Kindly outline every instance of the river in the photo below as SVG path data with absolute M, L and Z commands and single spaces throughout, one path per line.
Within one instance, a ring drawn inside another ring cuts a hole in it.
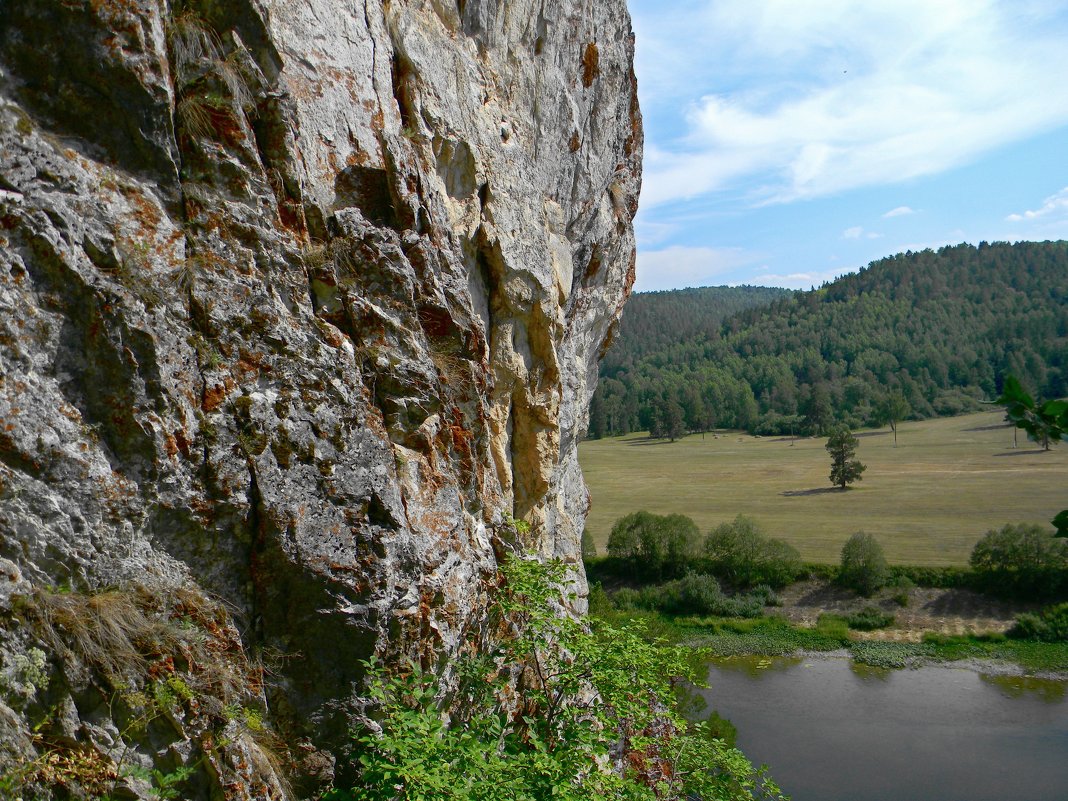
M 709 705 L 738 728 L 738 746 L 755 764 L 768 763 L 773 777 L 795 801 L 1066 801 L 1068 797 L 1068 699 L 1066 682 L 984 674 L 960 667 L 938 666 L 892 671 L 855 665 L 845 658 L 774 658 L 745 657 L 716 660 L 710 668 L 709 689 L 700 691 Z

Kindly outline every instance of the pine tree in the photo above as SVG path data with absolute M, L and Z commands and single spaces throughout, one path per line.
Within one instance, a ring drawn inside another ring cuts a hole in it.
M 861 475 L 867 467 L 854 457 L 859 443 L 846 426 L 837 426 L 831 432 L 826 447 L 831 456 L 832 463 L 830 477 L 831 483 L 843 489 L 850 483 L 861 480 Z

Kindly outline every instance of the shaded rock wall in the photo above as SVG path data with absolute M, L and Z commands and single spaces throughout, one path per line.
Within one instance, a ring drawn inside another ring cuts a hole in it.
M 0 719 L 9 761 L 45 753 L 27 728 L 35 713 L 62 705 L 66 742 L 87 741 L 106 763 L 123 743 L 120 723 L 86 723 L 116 691 L 91 653 L 48 641 L 56 588 L 90 600 L 105 586 L 131 593 L 141 617 L 200 629 L 251 654 L 274 654 L 269 680 L 230 700 L 266 710 L 301 748 L 307 774 L 321 773 L 344 736 L 360 658 L 404 654 L 426 661 L 484 641 L 483 614 L 503 551 L 518 547 L 572 562 L 582 583 L 578 544 L 587 503 L 576 452 L 602 353 L 633 279 L 633 232 L 643 142 L 632 65 L 633 41 L 623 0 L 185 0 L 0 0 L 0 626 L 0 668 L 9 677 Z M 137 738 L 143 763 L 198 764 L 203 797 L 280 797 L 286 793 L 248 727 L 206 745 L 187 701 L 170 723 L 169 738 Z M 37 646 L 46 656 L 47 690 L 25 683 Z M 215 611 L 194 615 L 174 597 L 179 588 Z M 173 675 L 194 670 L 182 656 Z M 219 763 L 205 773 L 202 753 Z M 185 654 L 180 636 L 166 647 Z

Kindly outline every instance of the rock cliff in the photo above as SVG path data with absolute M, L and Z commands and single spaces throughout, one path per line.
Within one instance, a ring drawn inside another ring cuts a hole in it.
M 484 611 L 502 554 L 517 548 L 572 562 L 582 585 L 578 543 L 588 501 L 575 454 L 597 369 L 632 281 L 642 134 L 632 67 L 633 37 L 622 0 L 0 0 L 0 788 L 22 787 L 27 797 L 90 797 L 120 788 L 142 797 L 179 777 L 188 798 L 290 798 L 315 794 L 344 744 L 363 659 L 408 657 L 428 663 L 486 642 Z

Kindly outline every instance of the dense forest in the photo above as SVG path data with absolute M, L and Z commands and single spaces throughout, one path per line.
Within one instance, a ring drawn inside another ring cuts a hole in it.
M 810 292 L 789 292 L 752 287 L 695 289 L 635 295 L 625 313 L 619 339 L 602 364 L 600 383 L 592 404 L 589 434 L 594 437 L 647 429 L 659 437 L 720 427 L 737 428 L 760 434 L 821 433 L 836 421 L 855 427 L 902 419 L 956 414 L 976 409 L 982 400 L 996 398 L 1008 373 L 1043 398 L 1068 395 L 1068 242 L 963 245 L 894 255 Z

